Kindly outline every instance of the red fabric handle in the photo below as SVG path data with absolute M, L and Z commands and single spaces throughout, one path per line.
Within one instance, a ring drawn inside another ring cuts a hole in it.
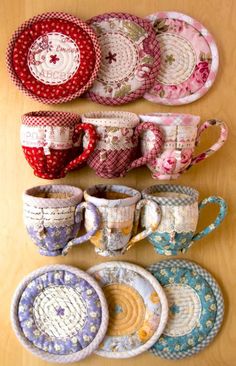
M 73 141 L 77 141 L 79 138 L 82 131 L 87 131 L 89 135 L 89 140 L 87 148 L 83 151 L 83 153 L 74 159 L 75 160 L 70 161 L 64 169 L 64 173 L 66 173 L 76 168 L 81 164 L 85 162 L 89 156 L 94 150 L 95 149 L 98 138 L 96 131 L 93 125 L 85 123 L 80 123 L 75 126 L 75 128 L 73 137 Z
M 138 139 L 142 132 L 148 130 L 152 131 L 155 136 L 155 142 L 153 147 L 150 152 L 143 156 L 133 161 L 130 165 L 128 169 L 129 170 L 146 164 L 150 163 L 158 156 L 161 151 L 164 142 L 164 138 L 162 133 L 160 129 L 154 123 L 150 122 L 143 122 L 138 125 L 135 130 L 135 137 Z

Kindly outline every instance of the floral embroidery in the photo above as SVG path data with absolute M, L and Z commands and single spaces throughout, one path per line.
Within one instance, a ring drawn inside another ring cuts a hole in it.
M 109 50 L 108 54 L 109 55 L 105 57 L 108 61 L 110 65 L 113 61 L 116 62 L 116 58 L 117 54 L 115 53 L 112 54 Z
M 157 54 L 157 48 L 155 42 L 151 41 L 151 36 L 147 30 L 137 23 L 129 19 L 112 17 L 106 19 L 95 21 L 91 24 L 99 37 L 102 51 L 102 59 L 104 64 L 112 65 L 112 67 L 107 67 L 105 72 L 102 68 L 91 91 L 103 97 L 114 98 L 122 98 L 130 94 L 143 86 L 150 77 Z
M 169 309 L 172 314 L 176 314 L 180 312 L 180 309 L 178 305 L 174 304 L 169 308 Z
M 169 63 L 171 66 L 172 64 L 175 60 L 174 56 L 171 54 L 169 55 L 167 55 L 165 59 L 165 63 Z
M 65 312 L 65 309 L 61 307 L 60 307 L 56 310 L 56 314 L 59 316 L 63 316 Z
M 50 61 L 49 62 L 54 64 L 58 63 L 56 62 L 60 60 L 57 55 L 50 55 Z

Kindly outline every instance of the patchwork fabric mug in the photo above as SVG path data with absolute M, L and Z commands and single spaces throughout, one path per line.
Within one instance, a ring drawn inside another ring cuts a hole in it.
M 155 158 L 148 166 L 152 173 L 153 178 L 166 180 L 178 178 L 184 171 L 199 162 L 207 158 L 220 149 L 227 139 L 228 129 L 224 122 L 217 120 L 208 120 L 199 126 L 200 120 L 199 116 L 188 114 L 164 113 L 154 113 L 150 114 L 139 115 L 142 122 L 152 122 L 161 129 L 165 140 L 161 154 L 157 154 Z M 221 132 L 218 141 L 212 146 L 204 152 L 196 156 L 194 154 L 195 146 L 199 144 L 201 135 L 203 131 L 212 126 L 218 126 Z M 141 149 L 142 153 L 147 154 L 152 150 L 155 143 L 155 137 L 150 130 L 146 130 L 141 137 Z
M 152 161 L 155 156 L 157 156 L 160 151 L 163 141 L 162 134 L 159 128 L 152 123 L 139 123 L 139 117 L 133 113 L 116 111 L 118 112 L 92 112 L 82 115 L 82 122 L 91 124 L 96 127 L 97 135 L 98 133 L 98 142 L 94 152 L 88 157 L 88 165 L 101 177 L 108 178 L 121 177 L 125 175 L 127 171 L 139 166 L 147 164 Z M 152 131 L 153 141 L 153 145 L 151 149 L 141 157 L 137 159 L 139 136 L 145 131 Z M 83 139 L 83 144 L 86 149 L 88 143 L 88 135 L 86 133 Z
M 70 241 L 77 236 L 82 220 L 82 211 L 85 210 L 90 213 L 91 222 L 93 223 L 91 229 L 84 235 L 77 238 L 76 244 L 80 244 L 86 241 L 93 235 L 99 227 L 100 219 L 99 214 L 95 206 L 91 203 L 81 202 L 83 197 L 83 193 L 81 189 L 76 187 L 65 185 L 45 185 L 34 187 L 26 190 L 23 195 L 24 211 L 24 222 L 28 232 L 33 241 L 39 248 L 40 254 L 48 256 L 55 256 L 67 253 L 68 249 L 72 246 Z
M 47 179 L 55 179 L 65 177 L 66 173 L 76 168 L 85 162 L 88 157 L 94 150 L 96 143 L 96 132 L 93 126 L 88 124 L 80 123 L 80 116 L 73 113 L 49 111 L 40 111 L 38 112 L 31 112 L 22 116 L 21 137 L 21 144 L 27 161 L 34 170 L 34 174 L 39 177 Z M 81 153 L 81 132 L 87 131 L 88 141 L 86 149 Z
M 199 193 L 194 189 L 186 186 L 176 185 L 157 185 L 144 189 L 142 192 L 142 196 L 146 199 L 152 199 L 161 207 L 161 218 L 160 223 L 156 231 L 148 236 L 148 240 L 152 243 L 157 253 L 165 255 L 176 255 L 180 252 L 186 252 L 191 245 L 196 241 L 202 238 L 217 228 L 226 216 L 227 210 L 227 204 L 221 197 L 211 196 L 204 199 L 198 204 Z M 198 221 L 199 211 L 209 203 L 214 203 L 219 205 L 220 210 L 214 222 L 198 233 L 195 233 Z M 150 206 L 145 206 L 143 217 L 142 216 L 143 225 L 148 226 L 152 221 L 155 214 Z
M 158 206 L 154 201 L 147 199 L 141 199 L 141 194 L 137 190 L 121 185 L 96 185 L 87 189 L 84 193 L 84 197 L 86 201 L 96 206 L 100 212 L 101 218 L 101 223 L 98 231 L 89 239 L 96 247 L 95 251 L 99 254 L 105 256 L 110 256 L 122 254 L 129 248 L 137 242 L 143 239 L 156 230 L 160 219 L 160 210 Z M 151 206 L 152 218 L 145 230 L 137 234 L 140 215 L 140 210 L 145 206 Z M 91 213 L 86 209 L 85 216 L 85 228 L 90 231 L 93 226 L 93 219 Z

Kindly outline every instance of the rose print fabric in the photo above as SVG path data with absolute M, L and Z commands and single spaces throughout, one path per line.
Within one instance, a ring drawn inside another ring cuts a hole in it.
M 212 84 L 215 78 L 218 66 L 218 52 L 214 40 L 207 30 L 199 23 L 190 17 L 180 13 L 168 12 L 164 13 L 157 13 L 147 17 L 151 22 L 156 33 L 156 37 L 160 45 L 161 55 L 161 63 L 159 72 L 156 78 L 156 82 L 149 92 L 145 94 L 145 98 L 154 102 L 166 104 L 181 104 L 188 103 L 198 98 L 206 92 Z

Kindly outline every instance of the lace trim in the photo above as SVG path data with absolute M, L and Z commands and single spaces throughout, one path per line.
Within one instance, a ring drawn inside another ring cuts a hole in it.
M 195 232 L 197 226 L 198 218 L 198 206 L 197 202 L 191 205 L 179 206 L 161 206 L 162 215 L 160 223 L 158 227 L 157 232 L 165 232 L 170 233 L 174 231 L 180 233 L 184 232 L 186 233 L 190 231 Z M 149 227 L 155 220 L 155 212 L 150 206 L 146 205 L 144 209 L 141 222 L 144 227 Z
M 33 126 L 21 125 L 21 132 L 20 137 L 21 141 L 21 145 L 27 147 L 38 147 L 58 149 L 69 149 L 74 145 L 72 140 L 74 128 L 64 127 L 60 126 Z

